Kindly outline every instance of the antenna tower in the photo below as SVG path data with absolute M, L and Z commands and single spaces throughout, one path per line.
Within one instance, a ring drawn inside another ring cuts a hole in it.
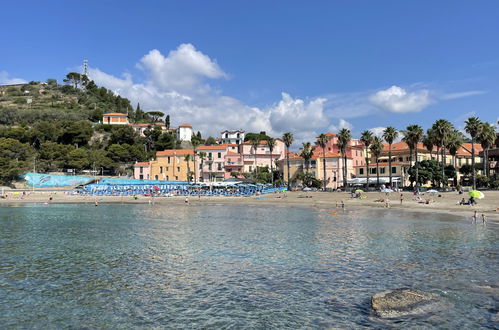
M 83 60 L 83 75 L 84 75 L 88 77 L 88 60 Z

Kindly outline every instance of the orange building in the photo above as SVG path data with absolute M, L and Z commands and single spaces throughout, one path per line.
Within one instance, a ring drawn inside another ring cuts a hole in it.
M 103 124 L 114 125 L 128 125 L 129 123 L 127 114 L 119 113 L 105 113 L 104 115 L 103 113 L 103 118 L 102 122 Z

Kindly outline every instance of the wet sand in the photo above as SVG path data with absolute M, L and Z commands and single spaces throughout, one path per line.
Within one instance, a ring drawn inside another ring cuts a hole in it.
M 231 203 L 253 205 L 263 204 L 270 205 L 299 205 L 312 206 L 320 208 L 340 208 L 343 200 L 346 209 L 374 208 L 379 209 L 396 209 L 420 212 L 439 212 L 471 217 L 476 209 L 479 218 L 483 212 L 489 220 L 499 221 L 499 191 L 484 191 L 485 198 L 478 201 L 478 205 L 473 206 L 457 204 L 463 198 L 468 199 L 467 192 L 460 196 L 457 192 L 452 192 L 437 194 L 423 194 L 419 196 L 424 200 L 429 199 L 431 204 L 421 203 L 412 193 L 406 192 L 402 193 L 404 198 L 401 205 L 400 200 L 400 193 L 392 193 L 388 195 L 377 192 L 364 193 L 364 199 L 352 198 L 349 192 L 290 192 L 278 194 L 267 194 L 259 196 L 245 197 L 224 197 L 189 196 L 189 204 L 193 205 L 206 204 L 218 204 Z M 0 205 L 8 205 L 24 203 L 47 203 L 51 204 L 64 203 L 94 204 L 96 201 L 100 204 L 114 203 L 131 204 L 152 204 L 156 205 L 173 204 L 185 204 L 185 196 L 165 197 L 148 197 L 140 196 L 136 199 L 132 196 L 84 196 L 68 195 L 63 192 L 45 192 L 35 191 L 24 197 L 10 193 L 8 199 L 0 199 Z M 388 198 L 389 203 L 379 202 Z M 48 199 L 52 195 L 52 202 Z

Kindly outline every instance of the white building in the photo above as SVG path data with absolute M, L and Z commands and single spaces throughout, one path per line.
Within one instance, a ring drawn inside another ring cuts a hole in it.
M 226 130 L 221 132 L 221 139 L 220 143 L 223 144 L 236 144 L 238 145 L 243 143 L 244 141 L 245 135 L 245 131 L 243 130 L 236 130 L 232 131 Z
M 186 141 L 190 142 L 193 135 L 193 133 L 192 126 L 187 124 L 183 124 L 179 126 L 176 132 L 177 134 L 177 140 L 182 141 Z

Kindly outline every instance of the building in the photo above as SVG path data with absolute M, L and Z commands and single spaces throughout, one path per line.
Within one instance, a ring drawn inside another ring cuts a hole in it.
M 489 148 L 484 154 L 483 150 L 480 154 L 480 157 L 484 157 L 485 153 L 488 159 L 488 164 L 489 172 L 491 176 L 498 176 L 499 174 L 499 133 L 497 133 L 496 138 L 495 145 L 491 148 Z
M 325 158 L 326 174 L 326 189 L 337 189 L 343 187 L 343 175 L 344 161 L 341 154 L 328 151 L 326 151 L 324 155 L 322 150 L 316 148 L 311 159 L 307 170 L 304 158 L 298 153 L 294 153 L 290 152 L 289 158 L 290 168 L 289 172 L 290 174 L 291 186 L 301 186 L 300 180 L 298 179 L 299 175 L 308 171 L 315 178 L 321 181 L 324 179 L 324 160 Z M 286 182 L 288 175 L 287 160 L 284 158 L 278 162 L 280 172 L 283 173 L 283 178 Z M 347 180 L 353 178 L 354 169 L 353 166 L 353 159 L 347 156 Z
M 119 113 L 104 113 L 103 116 L 102 122 L 103 124 L 114 125 L 128 125 L 129 123 L 128 116 L 127 114 Z
M 378 163 L 380 183 L 385 184 L 389 184 L 389 171 L 391 171 L 392 177 L 392 182 L 394 186 L 410 186 L 409 169 L 416 161 L 414 153 L 413 154 L 412 165 L 411 163 L 410 150 L 407 144 L 401 141 L 391 144 L 391 160 L 392 158 L 391 170 L 389 167 L 389 144 L 384 143 L 384 147 Z M 463 177 L 459 172 L 459 168 L 466 164 L 471 165 L 471 143 L 464 143 L 462 147 L 457 150 L 455 158 L 446 150 L 446 165 L 454 165 L 457 170 L 457 176 L 459 182 Z M 421 142 L 417 145 L 418 157 L 417 161 L 430 160 L 434 160 L 441 161 L 440 153 L 436 152 L 436 146 L 431 154 Z M 365 184 L 367 179 L 367 169 L 365 164 L 355 166 L 356 176 L 356 180 L 350 180 L 354 184 Z M 377 175 L 376 160 L 370 155 L 370 164 L 369 168 L 370 182 L 371 186 L 375 185 L 377 180 Z M 480 163 L 479 153 L 482 149 L 479 144 L 475 144 L 475 163 Z
M 245 135 L 245 131 L 243 130 L 236 130 L 232 131 L 226 130 L 221 132 L 221 136 L 220 143 L 223 144 L 234 144 L 238 145 L 244 142 Z
M 181 141 L 190 142 L 192 138 L 193 134 L 193 130 L 191 125 L 186 124 L 182 124 L 177 128 L 176 135 L 177 140 Z
M 196 149 L 197 153 L 197 167 L 199 180 L 205 182 L 222 181 L 230 177 L 230 171 L 225 167 L 226 163 L 226 156 L 231 146 L 233 150 L 237 150 L 237 145 L 219 144 L 221 145 L 201 146 Z
M 177 181 L 188 181 L 188 173 L 194 171 L 193 153 L 193 149 L 187 149 L 175 150 L 158 151 L 156 154 L 156 160 L 150 161 L 150 179 L 156 180 Z M 190 160 L 186 162 L 185 158 L 186 154 L 190 155 Z M 140 179 L 140 172 L 139 177 L 135 176 L 133 178 Z
M 242 155 L 243 168 L 241 168 L 242 172 L 246 173 L 250 173 L 254 171 L 256 167 L 268 167 L 270 170 L 271 162 L 273 167 L 275 167 L 276 161 L 283 158 L 285 154 L 285 146 L 284 142 L 280 139 L 276 139 L 276 144 L 271 154 L 270 149 L 266 140 L 262 140 L 258 146 L 254 148 L 251 142 L 247 141 L 239 145 L 238 153 Z
M 167 129 L 165 124 L 163 123 L 158 122 L 158 123 L 151 124 L 145 123 L 133 124 L 129 124 L 139 135 L 143 137 L 145 136 L 144 133 L 147 129 L 152 129 L 155 127 L 160 127 L 162 132 L 168 132 L 169 130 Z
M 134 164 L 134 177 L 135 179 L 146 180 L 150 179 L 150 162 L 138 162 Z

